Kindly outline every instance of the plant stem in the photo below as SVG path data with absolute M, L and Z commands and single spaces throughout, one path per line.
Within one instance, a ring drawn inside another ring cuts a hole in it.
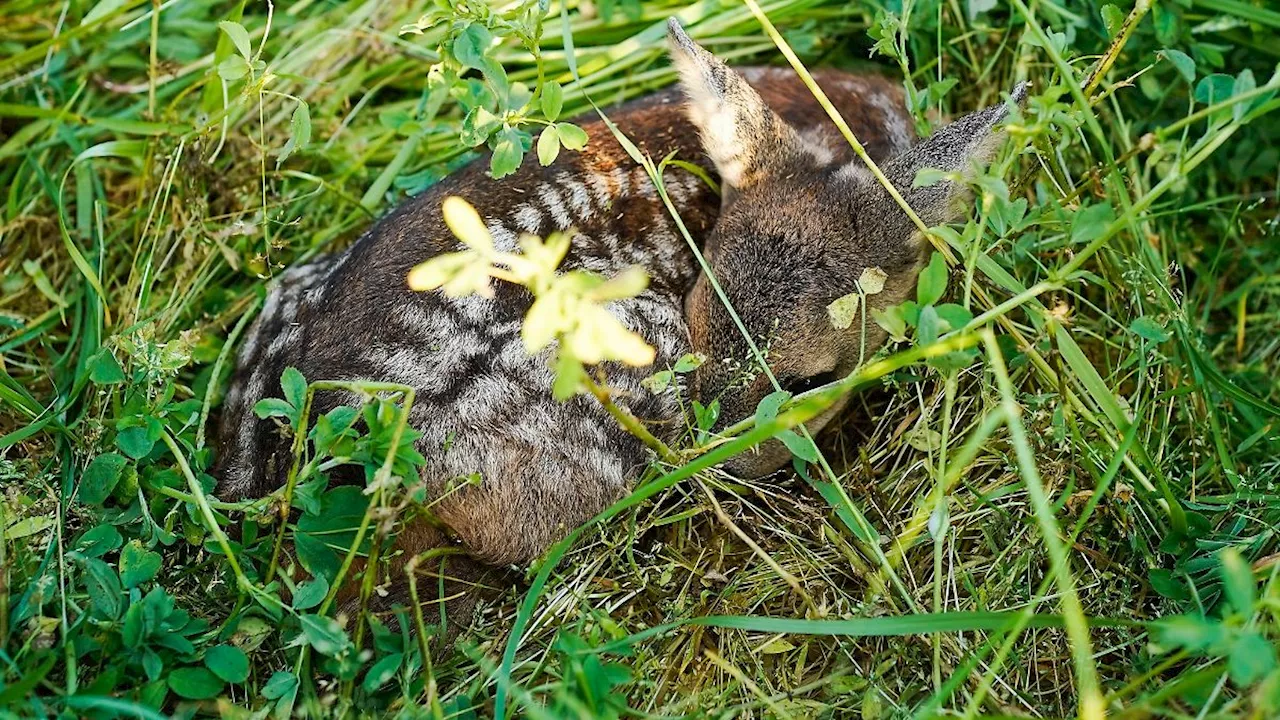
M 583 383 L 611 416 L 628 432 L 642 441 L 651 449 L 655 451 L 663 462 L 670 464 L 677 464 L 680 460 L 679 456 L 668 447 L 665 443 L 650 432 L 641 421 L 627 410 L 617 405 L 613 400 L 607 388 L 601 386 L 584 373 L 583 378 Z
M 1050 556 L 1052 569 L 1062 595 L 1063 612 L 1075 666 L 1079 701 L 1079 712 L 1082 720 L 1103 720 L 1106 714 L 1093 657 L 1087 622 L 1070 568 L 1067 550 L 1062 540 L 1051 502 L 1041 480 L 1030 443 L 1022 422 L 1022 410 L 994 335 L 989 329 L 982 332 L 990 366 L 995 376 L 1018 467 L 1033 505 L 1035 516 Z

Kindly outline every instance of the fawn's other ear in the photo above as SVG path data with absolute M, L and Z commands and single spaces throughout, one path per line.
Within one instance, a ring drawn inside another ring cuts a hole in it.
M 917 188 L 912 185 L 920 170 L 929 168 L 951 173 L 961 173 L 961 178 L 989 162 L 1007 135 L 995 127 L 1007 118 L 1013 104 L 1024 105 L 1028 83 L 1022 82 L 1012 91 L 1008 102 L 969 114 L 940 129 L 933 135 L 892 160 L 884 166 L 884 173 L 926 225 L 933 226 L 952 221 L 963 212 L 964 201 L 968 201 L 968 185 L 962 180 L 948 179 Z M 861 161 L 854 161 L 860 171 Z M 893 202 L 886 192 L 883 197 Z
M 724 182 L 733 188 L 742 189 L 756 183 L 773 166 L 778 166 L 804 152 L 804 145 L 795 130 L 770 110 L 755 90 L 740 76 L 690 38 L 676 19 L 668 20 L 668 34 L 670 53 L 688 101 L 688 115 L 699 131 L 704 148 L 716 166 Z

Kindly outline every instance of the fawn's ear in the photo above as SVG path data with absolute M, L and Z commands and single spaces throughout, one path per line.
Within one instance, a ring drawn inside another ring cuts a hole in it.
M 668 37 L 671 56 L 688 100 L 688 115 L 699 131 L 704 148 L 714 163 L 725 185 L 741 190 L 759 181 L 770 169 L 786 163 L 804 151 L 804 145 L 795 130 L 770 110 L 755 90 L 740 76 L 690 38 L 676 19 L 668 20 Z
M 989 162 L 1004 140 L 1006 133 L 996 127 L 1008 117 L 1012 105 L 1024 105 L 1028 83 L 1024 82 L 1019 84 L 1011 94 L 1008 102 L 969 114 L 940 129 L 933 135 L 890 161 L 883 167 L 884 173 L 926 225 L 932 226 L 954 221 L 964 210 L 964 203 L 969 197 L 968 186 L 963 177 Z M 913 187 L 917 173 L 927 168 L 960 175 L 960 179 L 945 179 L 930 185 Z M 863 172 L 860 161 L 855 161 L 856 172 Z M 879 187 L 884 199 L 893 200 Z M 905 220 L 905 213 L 898 213 Z

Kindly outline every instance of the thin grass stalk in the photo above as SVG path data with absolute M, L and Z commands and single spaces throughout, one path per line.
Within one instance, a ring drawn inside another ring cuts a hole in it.
M 986 330 L 982 334 L 991 368 L 995 376 L 1020 473 L 1026 486 L 1052 563 L 1053 573 L 1061 591 L 1066 630 L 1070 640 L 1077 678 L 1080 717 L 1084 720 L 1102 720 L 1106 714 L 1093 657 L 1087 623 L 1071 572 L 1067 551 L 1059 535 L 1060 531 L 1049 499 L 1041 481 L 1029 440 L 1021 420 L 1021 408 L 993 332 Z

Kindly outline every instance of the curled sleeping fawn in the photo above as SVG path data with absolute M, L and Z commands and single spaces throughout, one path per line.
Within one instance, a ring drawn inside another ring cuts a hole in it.
M 415 447 L 426 459 L 421 474 L 434 511 L 401 527 L 385 563 L 376 569 L 387 607 L 408 604 L 402 581 L 406 559 L 433 548 L 455 548 L 444 573 L 455 583 L 476 583 L 488 567 L 528 563 L 579 524 L 620 498 L 651 457 L 644 443 L 622 429 L 591 395 L 556 402 L 547 354 L 527 355 L 518 333 L 532 297 L 521 287 L 499 282 L 492 297 L 411 292 L 405 279 L 412 268 L 434 255 L 459 249 L 440 216 L 442 200 L 456 194 L 476 206 L 499 250 L 509 250 L 520 236 L 572 229 L 572 245 L 560 269 L 582 268 L 608 276 L 640 264 L 651 278 L 643 294 L 610 304 L 609 311 L 655 346 L 654 368 L 608 367 L 607 382 L 618 402 L 664 440 L 677 440 L 687 427 L 677 397 L 647 391 L 641 381 L 693 349 L 709 358 L 688 381 L 690 393 L 706 402 L 719 397 L 726 421 L 748 416 L 772 387 L 763 375 L 743 379 L 731 361 L 749 358 L 746 341 L 715 294 L 648 178 L 599 120 L 581 122 L 593 140 L 582 153 L 562 154 L 549 168 L 528 157 L 515 174 L 499 181 L 485 175 L 486 161 L 477 161 L 398 207 L 346 250 L 281 274 L 246 339 L 222 413 L 218 476 L 224 498 L 261 497 L 283 486 L 292 457 L 290 439 L 251 410 L 263 397 L 279 397 L 281 371 L 293 366 L 311 380 L 369 380 L 406 384 L 417 391 L 408 421 L 421 435 Z M 614 108 L 607 115 L 646 154 L 709 162 L 723 185 L 719 195 L 695 174 L 673 166 L 664 172 L 667 192 L 749 333 L 767 340 L 772 375 L 796 392 L 848 373 L 885 340 L 875 324 L 835 328 L 826 305 L 852 292 L 863 269 L 877 266 L 887 274 L 884 290 L 870 299 L 872 308 L 898 304 L 913 288 L 927 241 L 841 136 L 809 91 L 789 68 L 730 68 L 696 44 L 673 19 L 669 25 L 670 50 L 683 91 L 665 90 Z M 917 144 L 898 83 L 879 76 L 820 70 L 814 77 L 885 174 L 927 225 L 946 223 L 964 209 L 964 183 L 945 182 L 913 189 L 913 178 L 922 167 L 958 172 L 988 159 L 1002 138 L 995 126 L 1008 115 L 1003 105 L 968 115 Z M 786 464 L 786 449 L 774 441 L 729 463 L 729 471 L 760 477 Z M 316 392 L 312 413 L 359 401 L 351 392 Z M 841 408 L 837 406 L 807 425 L 816 432 Z M 481 482 L 457 487 L 459 478 L 478 477 Z

